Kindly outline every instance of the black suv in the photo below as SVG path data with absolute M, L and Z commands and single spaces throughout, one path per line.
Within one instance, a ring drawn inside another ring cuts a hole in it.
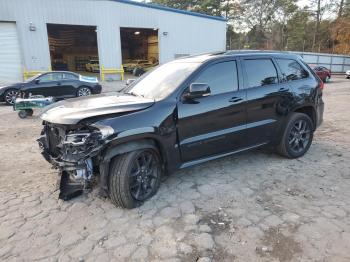
M 50 106 L 42 115 L 44 127 L 42 135 L 38 140 L 45 158 L 60 170 L 60 198 L 66 200 L 79 194 L 98 180 L 102 192 L 109 196 L 115 205 L 127 208 L 134 208 L 157 192 L 162 174 L 225 156 L 264 146 L 274 147 L 278 153 L 288 158 L 302 157 L 308 150 L 312 142 L 314 130 L 322 123 L 324 104 L 322 100 L 323 83 L 299 56 L 287 53 L 243 52 L 231 52 L 208 54 L 180 59 L 164 64 L 149 72 L 129 85 L 117 95 L 100 95 L 73 99 L 56 103 Z

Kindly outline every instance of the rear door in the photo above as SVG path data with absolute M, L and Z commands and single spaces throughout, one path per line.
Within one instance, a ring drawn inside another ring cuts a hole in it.
M 79 79 L 80 78 L 76 75 L 71 73 L 65 72 L 64 71 L 63 76 L 61 83 L 60 92 L 61 96 L 66 97 L 75 97 L 77 92 L 76 86 Z
M 178 134 L 182 159 L 184 162 L 202 158 L 235 150 L 241 147 L 242 134 L 244 133 L 246 123 L 245 106 L 246 94 L 245 90 L 240 90 L 238 77 L 240 70 L 236 60 L 217 62 L 206 66 L 190 83 L 204 83 L 208 84 L 211 90 L 211 95 L 190 101 L 182 99 L 178 104 Z
M 279 80 L 278 69 L 272 57 L 250 57 L 242 59 L 244 70 L 245 82 L 245 86 L 247 93 L 247 129 L 244 140 L 246 146 L 254 146 L 262 144 L 266 144 L 272 140 L 278 131 L 280 121 L 288 108 L 288 103 L 293 99 L 288 82 L 280 82 Z

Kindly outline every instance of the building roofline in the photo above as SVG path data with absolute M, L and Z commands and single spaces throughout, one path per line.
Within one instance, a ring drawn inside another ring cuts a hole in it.
M 204 18 L 209 19 L 217 20 L 220 21 L 227 22 L 227 19 L 223 17 L 215 16 L 189 11 L 172 8 L 161 5 L 156 4 L 152 4 L 137 2 L 129 0 L 111 0 L 113 1 L 125 4 L 127 4 L 142 7 L 154 9 L 182 14 L 187 15 L 195 16 Z

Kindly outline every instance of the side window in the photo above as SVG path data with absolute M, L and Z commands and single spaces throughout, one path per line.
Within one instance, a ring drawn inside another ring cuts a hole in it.
M 277 71 L 271 59 L 251 59 L 247 60 L 244 60 L 245 69 L 247 74 L 248 80 L 248 86 L 249 88 L 254 87 L 256 87 L 278 83 Z
M 205 83 L 209 85 L 212 94 L 215 95 L 238 90 L 237 66 L 235 61 L 230 61 L 228 62 L 223 62 L 216 64 L 210 66 L 202 72 L 200 74 L 194 81 L 196 83 Z
M 68 73 L 63 73 L 63 79 L 66 80 L 78 80 L 78 76 Z
M 48 73 L 44 75 L 39 77 L 40 81 L 40 82 L 44 82 L 57 81 L 62 80 L 62 73 Z
M 278 64 L 281 69 L 283 77 L 283 81 L 292 81 L 301 79 L 309 77 L 308 76 L 308 74 L 306 70 L 304 70 L 302 66 L 296 61 L 292 59 L 277 59 Z M 319 71 L 319 66 L 316 70 L 316 67 L 315 70 Z

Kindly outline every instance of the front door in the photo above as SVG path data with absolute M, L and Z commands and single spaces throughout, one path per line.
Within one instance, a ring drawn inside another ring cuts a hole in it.
M 237 62 L 233 60 L 207 65 L 191 83 L 204 83 L 208 84 L 211 90 L 211 95 L 190 101 L 183 99 L 178 102 L 178 134 L 182 161 L 185 162 L 231 151 L 240 148 L 242 135 L 245 129 L 246 122 L 245 107 L 246 94 L 245 90 L 239 90 Z
M 31 90 L 32 95 L 42 95 L 46 97 L 52 96 L 56 96 L 59 91 L 61 85 L 62 77 L 62 73 L 58 72 L 54 72 L 50 73 L 47 73 L 37 78 L 37 80 L 39 80 Z

